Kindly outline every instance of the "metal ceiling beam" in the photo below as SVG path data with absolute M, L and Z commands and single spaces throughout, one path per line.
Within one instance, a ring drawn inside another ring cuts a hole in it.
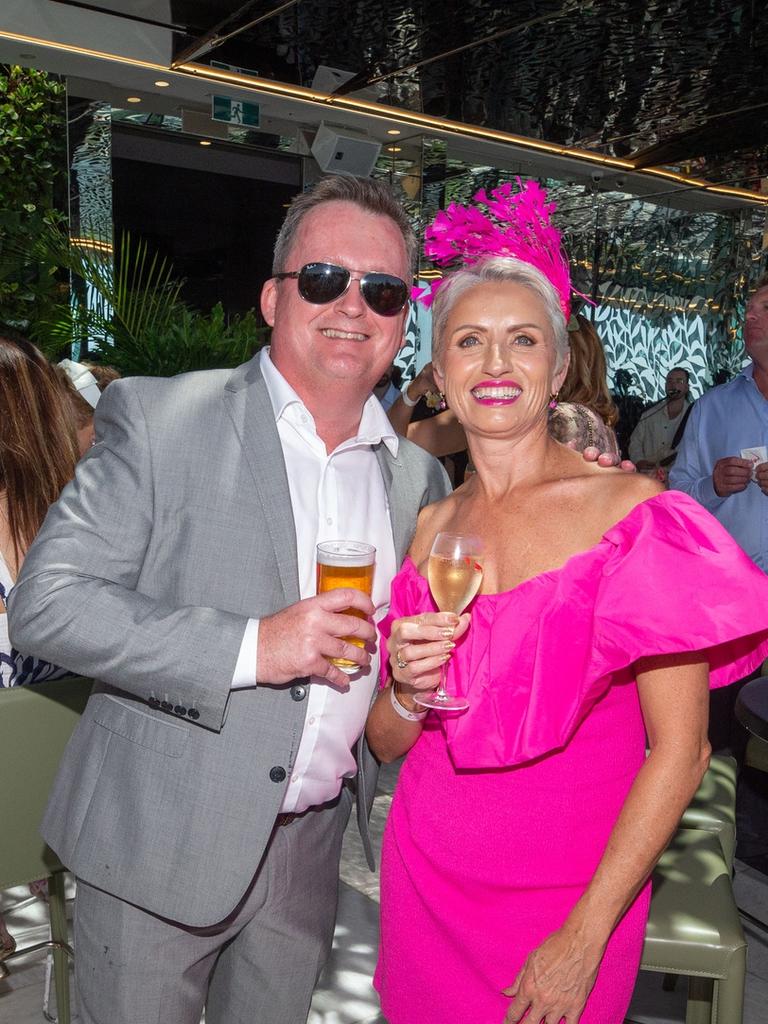
M 172 71 L 183 64 L 194 60 L 208 53 L 233 37 L 271 18 L 296 5 L 300 0 L 288 0 L 260 16 L 229 31 L 225 31 L 229 25 L 246 15 L 261 0 L 250 0 L 228 17 L 220 22 L 202 36 L 192 41 L 181 53 L 176 56 L 171 64 Z

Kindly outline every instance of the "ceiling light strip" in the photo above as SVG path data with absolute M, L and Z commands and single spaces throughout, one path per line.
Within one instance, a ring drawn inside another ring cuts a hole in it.
M 749 190 L 716 186 L 705 181 L 659 168 L 636 169 L 632 162 L 592 152 L 557 145 L 492 129 L 430 116 L 421 113 L 360 100 L 321 93 L 302 87 L 258 78 L 192 63 L 179 66 L 176 70 L 209 80 L 220 81 L 242 88 L 363 114 L 388 121 L 394 120 L 425 130 L 511 145 L 598 166 L 608 167 L 648 177 L 661 177 L 678 182 L 689 188 L 740 198 L 768 206 L 768 197 Z
M 762 205 L 768 205 L 768 197 L 752 191 L 711 185 L 706 182 L 656 168 L 636 169 L 631 162 L 586 151 L 561 146 L 492 129 L 430 116 L 400 108 L 321 93 L 307 88 L 222 70 L 194 63 L 188 63 L 175 68 L 175 72 L 214 82 L 224 82 L 252 93 L 269 94 L 302 101 L 325 108 L 339 109 L 374 117 L 388 122 L 392 121 L 439 133 L 514 146 L 523 149 L 575 160 L 589 165 L 609 167 L 649 177 L 663 177 L 679 182 L 689 187 L 742 199 Z M 0 39 L 72 53 L 96 59 L 168 74 L 169 68 L 158 63 L 7 31 L 0 29 Z

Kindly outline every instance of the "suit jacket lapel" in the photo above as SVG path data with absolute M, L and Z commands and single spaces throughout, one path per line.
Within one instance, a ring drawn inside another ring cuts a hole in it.
M 225 386 L 225 403 L 243 449 L 263 510 L 278 564 L 280 579 L 288 605 L 300 599 L 297 563 L 296 536 L 288 481 L 279 437 L 272 406 L 259 366 L 258 354 L 248 363 L 236 369 Z
M 401 565 L 413 535 L 415 516 L 418 505 L 414 503 L 414 496 L 407 494 L 406 477 L 397 458 L 392 456 L 385 444 L 380 443 L 374 448 L 382 475 L 389 503 L 389 511 L 392 527 L 394 544 L 398 567 Z

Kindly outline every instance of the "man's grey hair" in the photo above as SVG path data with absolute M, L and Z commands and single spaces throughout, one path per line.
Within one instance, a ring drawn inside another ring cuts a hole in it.
M 490 257 L 470 267 L 464 268 L 450 275 L 438 290 L 432 305 L 432 356 L 438 363 L 445 340 L 444 336 L 448 318 L 456 302 L 466 291 L 482 283 L 495 282 L 507 282 L 519 284 L 530 289 L 542 300 L 552 332 L 555 348 L 558 356 L 557 367 L 559 371 L 569 351 L 569 344 L 565 318 L 560 305 L 560 299 L 557 291 L 544 274 L 530 264 L 512 258 L 502 257 Z
M 295 197 L 291 203 L 276 240 L 273 259 L 273 274 L 301 268 L 286 266 L 286 261 L 302 219 L 312 210 L 325 203 L 337 201 L 352 203 L 369 213 L 389 217 L 400 231 L 406 248 L 409 271 L 413 272 L 416 256 L 417 240 L 407 214 L 387 185 L 377 179 L 360 179 L 348 176 L 335 175 L 324 178 L 314 188 Z M 347 268 L 354 270 L 366 268 Z

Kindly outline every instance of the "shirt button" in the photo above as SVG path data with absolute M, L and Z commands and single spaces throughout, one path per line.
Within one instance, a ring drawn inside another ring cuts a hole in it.
M 283 767 L 279 766 L 273 766 L 269 772 L 270 779 L 275 783 L 279 783 L 284 781 L 287 773 Z
M 291 782 L 294 783 L 295 783 L 298 781 L 299 777 L 297 774 L 294 774 L 291 778 Z
M 316 723 L 316 719 L 313 715 L 308 721 L 309 726 L 310 725 L 314 725 Z
M 327 517 L 326 521 L 328 525 L 332 525 L 333 524 L 333 520 L 332 517 Z

